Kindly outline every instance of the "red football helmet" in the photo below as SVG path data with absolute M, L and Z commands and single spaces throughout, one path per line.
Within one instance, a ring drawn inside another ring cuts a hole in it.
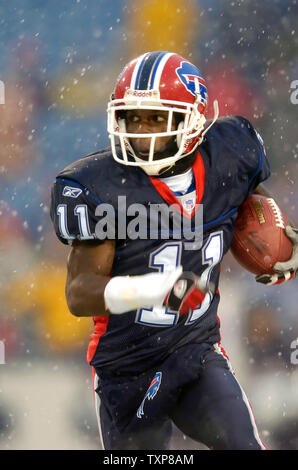
M 177 54 L 164 51 L 156 51 L 146 53 L 128 63 L 123 70 L 118 78 L 114 92 L 108 106 L 108 131 L 111 141 L 111 146 L 114 159 L 118 162 L 126 165 L 139 166 L 150 175 L 158 175 L 163 169 L 171 167 L 176 161 L 190 154 L 202 141 L 204 135 L 211 126 L 203 131 L 206 120 L 205 115 L 207 104 L 207 90 L 205 82 L 198 68 L 186 59 Z M 168 112 L 167 132 L 155 133 L 127 133 L 125 120 L 123 111 L 142 109 Z M 174 136 L 177 147 L 176 153 L 154 161 L 154 150 L 156 137 Z M 148 160 L 145 161 L 137 156 L 129 140 L 131 138 L 150 138 L 151 142 Z M 176 128 L 172 131 L 172 124 L 178 112 L 182 117 Z M 215 116 L 211 125 L 215 122 L 218 116 L 217 101 L 214 105 Z M 119 139 L 121 154 L 116 151 L 115 137 Z

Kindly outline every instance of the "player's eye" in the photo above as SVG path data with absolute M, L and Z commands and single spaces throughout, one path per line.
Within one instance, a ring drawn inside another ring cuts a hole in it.
M 140 121 L 140 117 L 136 114 L 128 114 L 126 118 L 128 122 L 132 123 L 136 123 Z
M 162 115 L 158 114 L 154 115 L 153 116 L 153 121 L 157 123 L 162 123 L 166 121 L 166 117 Z

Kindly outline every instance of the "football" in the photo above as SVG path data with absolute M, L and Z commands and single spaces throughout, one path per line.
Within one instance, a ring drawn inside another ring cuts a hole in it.
M 292 256 L 292 242 L 286 235 L 284 229 L 288 223 L 286 218 L 276 203 L 274 199 L 259 195 L 253 194 L 243 203 L 239 209 L 237 218 L 235 224 L 235 229 L 231 247 L 231 251 L 236 260 L 248 271 L 257 275 L 264 274 L 274 274 L 273 266 L 277 262 L 287 261 Z

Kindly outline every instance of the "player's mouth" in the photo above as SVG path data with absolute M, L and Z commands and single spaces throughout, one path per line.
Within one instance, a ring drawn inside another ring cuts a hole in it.
M 135 146 L 134 150 L 137 156 L 140 158 L 144 160 L 148 160 L 149 158 L 150 153 L 149 149 L 137 149 Z
M 155 142 L 153 161 L 157 161 L 170 156 L 177 152 L 177 145 L 174 137 L 165 143 L 161 142 Z M 138 143 L 140 142 L 134 142 L 132 138 L 131 144 L 137 157 L 145 161 L 149 161 L 150 151 L 150 142 L 144 142 Z
M 138 149 L 135 147 L 134 149 L 138 157 L 144 160 L 148 160 L 149 158 L 150 153 L 150 149 Z M 164 152 L 166 148 L 165 144 L 164 146 L 163 146 L 159 149 L 154 149 L 154 155 L 153 160 L 158 160 L 162 158 L 164 158 Z
M 147 152 L 141 151 L 137 151 L 136 154 L 138 157 L 145 161 L 148 161 L 149 159 L 150 152 L 148 150 Z M 164 154 L 162 152 L 156 151 L 154 153 L 153 161 L 157 161 L 163 158 L 164 158 Z

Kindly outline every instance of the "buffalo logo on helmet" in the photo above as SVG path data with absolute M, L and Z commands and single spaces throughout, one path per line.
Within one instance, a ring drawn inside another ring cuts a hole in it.
M 190 93 L 196 96 L 196 85 L 195 81 L 197 80 L 199 85 L 199 89 L 202 103 L 206 105 L 207 97 L 207 90 L 205 81 L 202 76 L 198 68 L 189 62 L 185 61 L 180 63 L 180 67 L 175 70 L 181 82 Z

